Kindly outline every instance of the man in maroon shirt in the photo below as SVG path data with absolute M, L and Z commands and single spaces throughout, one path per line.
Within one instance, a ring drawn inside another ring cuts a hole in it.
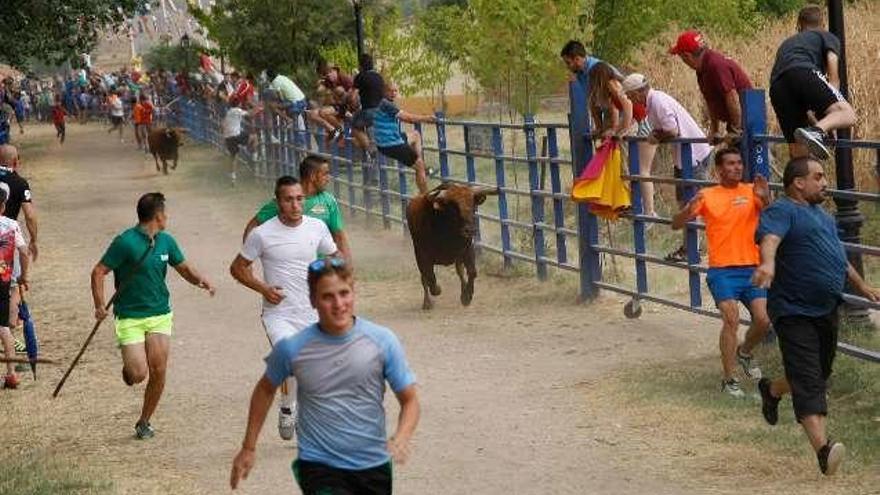
M 741 133 L 742 112 L 739 97 L 739 91 L 753 88 L 750 79 L 739 65 L 732 59 L 717 51 L 709 49 L 706 45 L 702 35 L 698 31 L 688 30 L 679 36 L 675 45 L 668 50 L 672 54 L 677 55 L 696 72 L 699 86 L 708 108 L 711 122 L 709 137 L 716 142 L 724 138 L 725 133 L 721 128 L 721 123 L 725 122 L 727 138 L 737 138 Z

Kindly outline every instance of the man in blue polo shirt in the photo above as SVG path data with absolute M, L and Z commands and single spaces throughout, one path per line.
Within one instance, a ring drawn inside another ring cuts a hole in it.
M 816 454 L 821 472 L 826 475 L 835 474 L 845 455 L 844 445 L 829 438 L 826 432 L 827 405 L 826 400 L 826 382 L 830 376 L 837 346 L 838 317 L 837 310 L 847 278 L 854 289 L 873 301 L 880 301 L 880 291 L 868 285 L 848 261 L 833 218 L 822 209 L 827 181 L 822 165 L 811 157 L 799 157 L 787 163 L 783 176 L 785 195 L 763 211 L 755 237 L 760 246 L 761 263 L 755 270 L 752 281 L 755 286 L 768 289 L 768 313 L 777 334 L 786 377 L 773 380 L 762 378 L 759 383 L 764 418 L 772 426 L 778 421 L 778 404 L 782 395 L 791 394 L 795 416 L 803 428 Z
M 320 321 L 277 343 L 266 359 L 266 372 L 253 390 L 245 438 L 233 463 L 230 481 L 233 490 L 248 475 L 255 462 L 256 442 L 277 388 L 288 376 L 294 376 L 297 382 L 298 416 L 298 457 L 291 466 L 303 494 L 392 494 L 391 458 L 398 463 L 406 462 L 409 445 L 420 415 L 415 378 L 408 365 L 402 346 L 392 331 L 353 314 L 354 286 L 351 270 L 341 258 L 325 258 L 311 263 L 308 268 L 308 281 L 311 303 L 317 310 Z M 388 440 L 383 401 L 387 381 L 401 406 L 396 433 Z

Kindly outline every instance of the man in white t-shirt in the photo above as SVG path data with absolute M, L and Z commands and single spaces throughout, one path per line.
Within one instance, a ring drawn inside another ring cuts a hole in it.
M 113 92 L 108 98 L 109 115 L 112 126 L 108 131 L 108 134 L 115 130 L 118 130 L 120 142 L 124 142 L 122 137 L 124 117 L 124 108 L 122 100 L 118 93 Z
M 225 115 L 221 125 L 222 134 L 228 151 L 232 157 L 232 168 L 231 177 L 234 182 L 236 180 L 237 164 L 237 157 L 241 146 L 250 146 L 250 134 L 247 128 L 242 125 L 244 117 L 252 113 L 243 108 L 241 103 L 238 99 L 234 98 L 230 101 L 230 106 Z
M 628 98 L 634 103 L 645 105 L 647 112 L 647 120 L 653 130 L 647 141 L 652 144 L 677 139 L 698 139 L 704 141 L 690 144 L 693 175 L 692 179 L 705 181 L 712 149 L 706 140 L 706 135 L 686 109 L 669 94 L 652 88 L 644 75 L 635 73 L 626 77 L 622 84 Z M 677 179 L 682 179 L 682 156 L 686 143 L 672 144 L 674 163 L 673 175 Z M 667 261 L 688 261 L 684 243 L 679 248 L 666 256 Z M 676 199 L 681 209 L 692 199 L 686 196 L 684 185 L 676 184 Z
M 325 222 L 303 215 L 305 197 L 301 186 L 295 177 L 283 176 L 276 181 L 275 195 L 279 210 L 278 215 L 251 231 L 245 241 L 241 251 L 232 263 L 230 270 L 234 278 L 242 284 L 263 296 L 262 323 L 272 346 L 318 320 L 317 314 L 310 301 L 307 281 L 309 264 L 319 256 L 336 256 L 339 251 Z M 282 395 L 279 414 L 279 434 L 287 441 L 293 437 L 295 426 L 295 396 L 292 389 L 294 382 L 289 378 L 281 388 Z M 259 258 L 263 268 L 263 280 L 257 279 L 252 270 L 253 262 Z

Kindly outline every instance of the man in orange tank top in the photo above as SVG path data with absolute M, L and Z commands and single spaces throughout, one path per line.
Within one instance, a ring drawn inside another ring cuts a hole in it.
M 723 148 L 715 154 L 716 173 L 721 184 L 703 189 L 673 218 L 672 229 L 682 229 L 688 221 L 701 216 L 706 226 L 709 255 L 709 269 L 706 280 L 723 320 L 719 343 L 723 372 L 722 391 L 738 398 L 746 397 L 733 373 L 738 362 L 745 375 L 756 380 L 761 378 L 761 370 L 753 363 L 751 351 L 766 336 L 770 323 L 767 311 L 767 291 L 752 285 L 751 276 L 760 261 L 760 254 L 754 239 L 761 211 L 770 201 L 769 187 L 766 178 L 757 174 L 753 184 L 742 183 L 743 164 L 740 152 L 734 148 Z M 739 306 L 740 300 L 750 310 L 752 323 L 742 344 L 738 346 Z

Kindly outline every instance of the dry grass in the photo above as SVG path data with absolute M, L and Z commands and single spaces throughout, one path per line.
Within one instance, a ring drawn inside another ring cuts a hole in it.
M 846 34 L 850 98 L 860 118 L 853 134 L 858 139 L 880 139 L 880 93 L 876 89 L 876 82 L 880 77 L 880 46 L 875 37 L 880 28 L 880 2 L 863 0 L 845 4 Z M 692 112 L 693 116 L 702 116 L 707 126 L 708 120 L 694 74 L 678 58 L 666 54 L 679 29 L 673 27 L 640 48 L 633 68 L 646 74 L 653 82 L 653 86 L 670 93 Z M 769 77 L 777 48 L 784 39 L 795 32 L 796 13 L 768 23 L 756 30 L 755 36 L 743 37 L 706 33 L 710 46 L 737 60 L 758 88 L 769 88 Z M 874 190 L 875 178 L 873 168 L 877 160 L 873 153 L 857 152 L 855 156 L 857 185 L 859 190 Z M 768 98 L 768 118 L 771 132 L 779 133 L 778 125 Z M 781 150 L 774 150 L 779 158 Z

